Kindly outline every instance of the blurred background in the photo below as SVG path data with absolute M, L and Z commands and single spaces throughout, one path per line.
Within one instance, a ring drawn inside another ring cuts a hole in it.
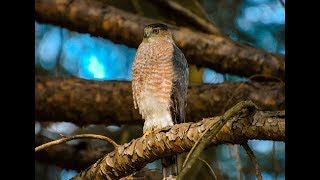
M 131 66 L 137 49 L 123 44 L 117 44 L 107 38 L 95 37 L 87 33 L 80 33 L 50 24 L 41 23 L 35 20 L 35 58 L 36 76 L 69 77 L 75 77 L 95 81 L 117 80 L 122 81 L 131 81 Z M 175 0 L 186 8 L 195 9 L 194 2 L 201 7 L 201 14 L 216 26 L 222 32 L 235 41 L 271 52 L 283 55 L 285 54 L 285 15 L 284 0 L 209 0 L 189 1 Z M 44 179 L 53 180 L 59 179 L 64 180 L 69 179 L 107 152 L 113 150 L 112 146 L 98 140 L 88 139 L 84 140 L 75 140 L 59 146 L 54 152 L 40 152 L 36 154 L 35 165 L 35 179 L 40 180 Z M 66 136 L 87 133 L 106 135 L 120 144 L 127 142 L 142 135 L 142 125 L 97 125 L 81 126 L 68 122 L 35 122 L 36 145 L 47 141 L 60 138 L 61 134 Z M 233 145 L 221 145 L 207 149 L 201 154 L 202 158 L 207 161 L 219 178 L 224 179 L 255 179 L 253 166 L 246 153 L 242 147 Z M 285 142 L 250 140 L 249 145 L 253 150 L 261 167 L 263 179 L 284 179 L 285 165 Z M 133 0 L 105 1 L 105 3 L 129 12 L 156 19 L 179 26 L 193 26 L 178 15 L 172 15 L 170 11 L 165 12 L 164 8 L 158 9 L 158 4 L 151 1 Z M 189 64 L 191 75 L 190 84 L 197 84 L 210 83 L 214 84 L 228 82 L 242 82 L 251 81 L 247 78 L 230 73 L 220 73 L 212 69 L 201 67 Z M 196 177 L 206 179 L 214 179 L 207 168 L 201 164 L 189 178 Z M 160 161 L 148 164 L 146 168 L 155 169 L 161 169 Z M 79 160 L 69 159 L 67 154 L 77 154 L 82 158 L 88 158 Z M 62 156 L 58 158 L 62 162 L 56 162 L 54 156 Z

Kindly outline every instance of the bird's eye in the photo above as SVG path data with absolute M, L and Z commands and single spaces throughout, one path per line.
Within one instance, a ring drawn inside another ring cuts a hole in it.
M 158 29 L 154 29 L 153 28 L 152 33 L 157 34 L 159 33 L 159 30 Z

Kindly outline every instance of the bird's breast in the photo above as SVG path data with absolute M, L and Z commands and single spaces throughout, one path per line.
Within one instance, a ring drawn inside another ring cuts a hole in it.
M 140 94 L 138 100 L 143 101 L 148 96 L 153 97 L 155 103 L 161 103 L 168 107 L 169 107 L 174 73 L 173 64 L 173 45 L 168 42 L 160 42 L 148 43 L 143 43 L 139 46 L 135 60 L 135 76 L 136 76 L 134 80 L 139 81 L 135 83 L 138 87 Z

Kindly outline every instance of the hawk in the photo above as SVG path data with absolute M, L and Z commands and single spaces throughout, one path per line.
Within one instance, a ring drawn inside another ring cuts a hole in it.
M 135 109 L 139 108 L 139 112 L 144 120 L 143 132 L 145 135 L 156 129 L 160 129 L 164 127 L 171 126 L 178 123 L 183 123 L 185 120 L 185 109 L 187 104 L 186 99 L 188 84 L 188 79 L 189 75 L 188 66 L 185 56 L 175 44 L 173 40 L 172 35 L 167 26 L 163 24 L 158 23 L 154 24 L 150 24 L 144 28 L 143 41 L 139 46 L 132 67 L 132 85 L 134 105 Z M 170 157 L 162 158 L 162 165 L 164 180 L 177 175 L 178 171 L 177 164 L 177 156 Z

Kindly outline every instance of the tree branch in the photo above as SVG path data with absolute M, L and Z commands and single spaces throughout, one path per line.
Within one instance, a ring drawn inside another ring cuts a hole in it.
M 71 145 L 66 143 L 51 147 L 35 153 L 35 160 L 49 164 L 53 164 L 66 169 L 73 169 L 79 171 L 84 169 L 94 163 L 100 158 L 104 156 L 107 153 L 113 150 L 112 146 L 107 145 L 100 148 L 90 146 L 88 143 L 82 141 L 76 145 Z M 51 141 L 53 140 L 43 136 L 37 135 L 35 139 L 35 145 L 37 146 Z
M 35 5 L 35 17 L 37 21 L 47 23 L 53 24 L 68 28 L 72 30 L 84 33 L 89 33 L 96 36 L 107 38 L 117 43 L 121 43 L 133 47 L 138 47 L 142 40 L 143 28 L 145 25 L 160 21 L 147 18 L 120 10 L 98 0 L 65 0 L 61 1 L 57 0 L 36 0 Z M 219 35 L 207 34 L 192 30 L 188 28 L 171 26 L 176 44 L 181 48 L 189 63 L 214 69 L 219 72 L 235 74 L 248 77 L 252 75 L 259 74 L 278 77 L 284 80 L 285 65 L 285 61 L 283 56 L 272 53 L 266 52 L 262 50 L 233 41 L 231 39 L 223 37 Z
M 283 0 L 279 0 L 283 8 L 285 8 L 285 4 Z
M 65 169 L 71 169 L 75 170 L 80 171 L 84 169 L 94 163 L 100 158 L 104 156 L 104 155 L 112 150 L 113 146 L 104 146 L 100 148 L 94 148 L 89 145 L 85 142 L 81 142 L 76 145 L 62 144 L 45 149 L 36 153 L 35 154 L 35 160 L 41 162 L 49 164 L 53 164 Z M 142 178 L 150 180 L 162 180 L 162 172 L 158 170 L 154 170 L 148 169 L 143 168 L 143 169 L 128 176 L 120 179 L 123 180 L 130 180 Z M 35 139 L 35 146 L 42 144 L 52 141 L 53 140 L 41 135 L 37 135 Z
M 213 178 L 214 176 L 215 180 L 219 179 L 217 177 L 217 176 L 212 168 L 209 164 L 208 162 L 207 162 L 203 159 L 199 157 L 197 158 L 204 163 L 208 168 L 210 172 L 212 175 Z
M 103 140 L 108 142 L 114 146 L 115 148 L 119 145 L 116 143 L 111 139 L 105 136 L 93 134 L 82 134 L 80 135 L 75 135 L 70 137 L 66 137 L 56 140 L 43 144 L 35 148 L 35 152 L 37 152 L 43 149 L 47 148 L 51 146 L 57 145 L 65 142 L 77 139 L 90 138 Z
M 233 117 L 244 109 L 249 110 L 250 114 L 246 116 L 254 115 L 253 114 L 256 110 L 257 106 L 251 102 L 253 101 L 241 101 L 226 112 L 221 116 L 220 116 L 218 120 L 210 125 L 203 134 L 197 141 L 188 154 L 182 166 L 181 172 L 178 175 L 177 180 L 183 180 L 188 171 L 191 170 L 191 169 L 193 165 L 204 149 L 209 143 L 212 138 L 216 136 L 216 135 L 227 122 L 231 117 Z
M 247 153 L 254 166 L 255 172 L 255 174 L 258 180 L 262 180 L 261 169 L 257 161 L 256 157 L 251 149 L 247 143 L 242 144 L 243 147 Z
M 222 34 L 218 28 L 214 26 L 211 22 L 209 22 L 205 19 L 200 17 L 194 13 L 190 10 L 182 6 L 178 3 L 174 1 L 170 0 L 154 0 L 152 1 L 160 5 L 164 5 L 173 10 L 179 13 L 185 17 L 190 20 L 195 24 L 200 27 L 203 31 L 214 34 L 218 35 L 222 35 Z
M 163 180 L 163 176 L 162 171 L 158 170 L 150 169 L 143 169 L 130 175 L 120 179 L 121 180 Z
M 132 97 L 131 82 L 105 81 L 95 81 L 69 77 L 70 78 L 63 78 L 40 76 L 36 76 L 35 95 L 35 113 L 37 121 L 51 121 L 55 122 L 62 121 L 69 121 L 81 126 L 91 124 L 142 124 L 143 120 L 136 109 L 134 109 Z M 252 100 L 262 110 L 283 110 L 285 97 L 284 92 L 284 84 L 275 82 L 263 83 L 253 82 L 239 83 L 224 82 L 226 83 L 213 85 L 209 84 L 190 86 L 188 90 L 188 105 L 186 111 L 186 117 L 187 121 L 192 121 L 201 119 L 204 117 L 210 117 L 220 115 L 223 109 L 228 109 L 234 104 L 243 100 Z
M 234 151 L 234 157 L 236 161 L 237 176 L 237 180 L 241 180 L 242 178 L 242 169 L 240 157 L 239 147 L 240 146 L 236 145 L 233 147 Z
M 206 118 L 197 123 L 188 123 L 178 124 L 153 132 L 147 136 L 133 140 L 130 142 L 118 147 L 113 151 L 109 153 L 91 166 L 77 175 L 74 179 L 106 179 L 106 177 L 113 179 L 118 179 L 142 168 L 148 163 L 152 162 L 157 159 L 167 156 L 188 151 L 192 148 L 195 143 L 214 122 L 218 121 L 220 117 L 213 118 Z M 284 141 L 285 137 L 285 130 L 284 111 L 278 112 L 267 112 L 257 111 L 253 116 L 248 113 L 244 112 L 232 117 L 215 137 L 210 140 L 209 146 L 228 143 L 235 144 L 242 144 L 246 142 L 250 139 Z

